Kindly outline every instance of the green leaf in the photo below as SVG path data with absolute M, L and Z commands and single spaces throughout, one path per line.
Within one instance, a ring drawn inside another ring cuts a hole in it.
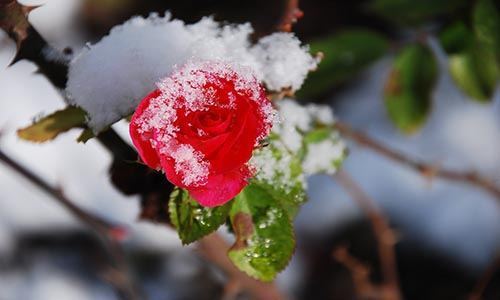
M 368 30 L 349 30 L 310 42 L 311 53 L 322 52 L 324 56 L 316 71 L 310 73 L 303 86 L 298 92 L 297 96 L 303 98 L 311 97 L 316 97 L 326 92 L 336 85 L 341 84 L 351 79 L 361 71 L 383 55 L 386 52 L 388 45 L 387 39 L 376 33 Z
M 55 112 L 34 122 L 32 125 L 17 131 L 18 136 L 23 139 L 34 142 L 43 142 L 54 139 L 56 137 L 61 133 L 65 132 L 73 128 L 81 127 L 85 125 L 86 114 L 82 109 L 72 106 L 68 106 L 67 108 Z
M 224 224 L 228 216 L 232 200 L 224 205 L 212 208 L 204 207 L 199 204 L 189 196 L 188 192 L 178 188 L 175 188 L 171 194 L 168 206 L 171 223 L 176 227 L 179 236 L 183 244 L 189 244 L 215 231 L 223 224 Z
M 309 132 L 304 135 L 304 141 L 306 144 L 317 143 L 318 143 L 327 139 L 332 133 L 332 128 L 328 127 L 321 127 L 323 128 L 318 128 L 313 130 Z
M 479 42 L 485 46 L 490 47 L 493 52 L 500 54 L 500 14 L 498 10 L 493 1 L 489 0 L 478 0 L 474 8 L 473 15 L 473 23 L 474 31 Z
M 443 47 L 449 55 L 449 70 L 451 76 L 459 88 L 467 95 L 473 99 L 482 102 L 490 102 L 500 76 L 499 58 L 500 52 L 494 39 L 500 36 L 498 33 L 487 36 L 487 32 L 496 26 L 491 25 L 492 22 L 487 22 L 489 14 L 487 12 L 477 13 L 485 9 L 488 3 L 478 2 L 474 14 L 474 23 L 475 33 L 462 23 L 457 23 L 447 28 L 441 33 L 440 37 Z M 484 20 L 480 20 L 478 15 L 483 15 Z
M 446 27 L 439 35 L 440 41 L 443 48 L 448 54 L 453 54 L 460 53 L 467 49 L 473 45 L 474 41 L 473 35 L 469 28 L 462 22 L 457 22 Z
M 391 120 L 401 131 L 408 134 L 414 132 L 423 125 L 430 111 L 431 103 L 431 93 L 437 77 L 437 65 L 433 54 L 427 47 L 419 44 L 415 44 L 406 47 L 396 58 L 391 72 L 386 82 L 384 90 L 385 105 Z
M 421 24 L 434 18 L 441 15 L 451 15 L 458 9 L 463 7 L 467 4 L 467 0 L 374 0 L 369 4 L 369 9 L 379 15 L 391 21 L 399 24 L 412 26 Z
M 238 268 L 254 278 L 264 281 L 272 281 L 280 271 L 286 267 L 293 254 L 295 246 L 294 234 L 290 220 L 286 212 L 281 206 L 277 200 L 272 197 L 266 190 L 255 184 L 249 184 L 235 199 L 230 214 L 231 222 L 236 238 L 234 245 L 230 248 L 228 255 L 230 259 Z
M 450 73 L 455 82 L 464 93 L 476 100 L 482 102 L 490 102 L 499 79 L 500 73 L 494 53 L 487 47 L 482 47 L 478 44 L 477 46 L 469 49 L 462 53 L 453 55 L 449 57 L 449 67 Z

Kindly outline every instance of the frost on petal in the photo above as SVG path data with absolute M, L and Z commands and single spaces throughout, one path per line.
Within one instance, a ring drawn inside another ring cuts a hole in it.
M 198 151 L 194 150 L 192 146 L 183 144 L 173 151 L 168 154 L 174 161 L 174 167 L 175 171 L 182 179 L 183 185 L 188 186 L 198 186 L 205 185 L 208 177 L 210 164 L 206 159 L 205 161 L 203 154 Z
M 250 37 L 253 31 L 251 24 L 223 25 L 207 17 L 194 24 L 188 25 L 179 20 L 173 20 L 168 12 L 164 18 L 154 14 L 147 18 L 135 17 L 121 25 L 114 27 L 108 35 L 94 45 L 88 45 L 70 62 L 67 89 L 69 103 L 82 107 L 89 115 L 88 125 L 97 133 L 122 118 L 131 114 L 142 98 L 155 88 L 155 82 L 171 74 L 176 66 L 183 66 L 187 61 L 214 60 L 222 60 L 244 66 L 252 70 L 259 82 L 264 82 L 268 89 L 278 91 L 285 88 L 299 89 L 308 71 L 316 66 L 316 62 L 297 38 L 290 34 L 275 34 L 262 38 L 256 45 L 252 45 Z
M 142 117 L 144 111 L 150 106 L 151 100 L 157 98 L 160 94 L 159 90 L 155 90 L 148 95 L 141 103 L 136 110 L 138 112 L 133 117 L 130 123 L 129 131 L 132 141 L 134 145 L 138 151 L 139 155 L 143 161 L 145 163 L 151 168 L 156 169 L 160 169 L 160 160 L 156 151 L 155 146 L 151 142 L 152 132 L 145 131 L 143 127 L 144 121 L 138 121 L 137 119 Z

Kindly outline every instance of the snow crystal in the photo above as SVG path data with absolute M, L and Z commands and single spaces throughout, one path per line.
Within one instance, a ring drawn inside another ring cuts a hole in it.
M 343 159 L 345 152 L 345 144 L 341 141 L 336 141 L 329 139 L 327 139 L 318 143 L 308 145 L 308 151 L 306 156 L 302 164 L 303 170 L 306 175 L 310 175 L 314 174 L 323 173 L 331 175 L 335 174 L 337 170 L 336 162 Z
M 301 105 L 296 101 L 291 99 L 286 98 L 277 102 L 277 106 L 279 113 L 280 124 L 273 127 L 273 132 L 279 134 L 288 149 L 294 152 L 298 151 L 302 145 L 302 137 L 303 133 L 311 130 L 316 124 L 325 125 L 333 125 L 335 120 L 331 108 L 325 105 L 309 104 L 305 106 Z
M 285 99 L 278 101 L 277 105 L 281 120 L 282 120 L 282 127 L 286 127 L 297 128 L 303 131 L 307 131 L 311 128 L 312 118 L 308 111 L 307 107 L 300 105 L 297 101 L 290 99 L 285 98 Z
M 208 177 L 209 171 L 209 162 L 205 160 L 203 154 L 200 152 L 195 150 L 191 145 L 186 144 L 182 144 L 174 151 L 168 154 L 174 159 L 175 163 L 175 170 L 178 175 L 182 178 L 182 183 L 188 186 L 197 186 L 204 185 Z
M 251 69 L 259 81 L 263 82 L 268 89 L 277 91 L 290 87 L 294 90 L 299 88 L 308 72 L 316 66 L 316 62 L 308 52 L 307 48 L 300 45 L 300 41 L 291 34 L 278 33 L 262 38 L 255 46 L 249 41 L 253 30 L 250 24 L 230 25 L 222 25 L 211 18 L 204 18 L 195 24 L 187 25 L 179 20 L 171 19 L 169 12 L 163 18 L 154 13 L 147 18 L 135 17 L 121 25 L 114 27 L 108 35 L 95 44 L 82 49 L 70 63 L 67 88 L 69 104 L 80 106 L 88 112 L 88 124 L 96 133 L 122 118 L 132 113 L 142 98 L 154 89 L 157 81 L 170 75 L 177 66 L 181 66 L 191 60 L 222 60 L 239 64 Z
M 180 68 L 175 71 L 172 75 L 160 81 L 157 85 L 161 91 L 165 99 L 176 99 L 179 95 L 183 96 L 184 105 L 186 109 L 194 111 L 204 109 L 210 105 L 215 103 L 216 99 L 215 95 L 216 91 L 213 87 L 206 88 L 207 83 L 217 84 L 221 82 L 213 76 L 226 79 L 234 84 L 234 90 L 240 94 L 246 94 L 251 100 L 261 103 L 261 90 L 259 83 L 251 69 L 238 64 L 221 61 L 212 61 L 190 61 Z M 231 97 L 228 95 L 229 102 L 228 107 L 233 107 L 235 96 Z M 218 102 L 217 106 L 222 106 Z
M 335 121 L 334 115 L 333 114 L 331 108 L 325 105 L 311 104 L 307 104 L 306 108 L 310 116 L 318 122 L 322 124 L 323 125 L 333 125 Z
M 304 188 L 306 183 L 303 175 L 293 177 L 291 167 L 293 157 L 291 154 L 280 141 L 273 141 L 271 146 L 263 148 L 253 155 L 250 161 L 250 165 L 255 169 L 256 173 L 255 178 L 259 181 L 267 183 L 283 190 L 287 193 L 291 191 L 295 184 L 299 182 Z M 279 155 L 274 155 L 273 150 L 279 153 Z

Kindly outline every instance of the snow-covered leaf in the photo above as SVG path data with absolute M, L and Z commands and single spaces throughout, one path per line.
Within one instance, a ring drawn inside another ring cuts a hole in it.
M 176 187 L 171 194 L 168 206 L 171 223 L 175 226 L 183 244 L 189 244 L 217 230 L 227 219 L 232 202 L 230 202 L 222 206 L 213 208 L 203 207 L 190 197 L 187 192 Z
M 65 132 L 73 128 L 83 127 L 85 124 L 86 114 L 82 109 L 72 106 L 68 106 L 67 108 L 55 112 L 34 122 L 32 125 L 17 131 L 18 136 L 23 139 L 34 142 L 43 142 L 54 139 L 56 137 L 61 133 Z
M 292 220 L 297 213 L 299 208 L 307 199 L 305 191 L 305 178 L 298 153 L 293 153 L 286 148 L 278 136 L 274 135 L 269 139 L 269 145 L 254 152 L 251 163 L 257 167 L 257 174 L 253 181 L 270 194 L 277 200 L 286 211 Z
M 274 279 L 278 273 L 286 267 L 294 251 L 295 245 L 294 235 L 291 223 L 286 211 L 282 208 L 277 200 L 270 194 L 266 190 L 255 184 L 250 184 L 236 197 L 230 212 L 230 217 L 236 240 L 234 244 L 229 250 L 228 255 L 231 260 L 238 268 L 254 278 L 265 281 L 270 281 Z
M 320 174 L 320 173 L 332 175 L 338 170 L 347 154 L 346 148 L 337 131 L 333 127 L 330 126 L 326 127 L 319 127 L 305 134 L 304 139 L 304 156 L 302 164 L 303 170 L 305 174 Z
M 345 156 L 345 145 L 339 137 L 337 132 L 333 129 L 334 119 L 332 111 L 328 106 L 311 104 L 303 106 L 290 99 L 284 99 L 277 102 L 280 122 L 274 125 L 272 133 L 267 141 L 267 145 L 255 151 L 250 163 L 256 170 L 255 182 L 277 199 L 293 220 L 300 206 L 307 200 L 306 193 L 306 176 L 319 173 L 334 174 Z

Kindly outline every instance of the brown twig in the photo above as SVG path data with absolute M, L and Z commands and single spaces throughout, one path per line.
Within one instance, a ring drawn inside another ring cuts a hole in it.
M 422 175 L 428 178 L 438 177 L 446 179 L 470 184 L 480 188 L 488 192 L 500 200 L 500 187 L 496 185 L 493 181 L 480 175 L 473 171 L 465 171 L 463 172 L 450 170 L 438 167 L 434 165 L 419 161 L 386 146 L 365 134 L 355 130 L 346 124 L 337 121 L 335 127 L 339 132 L 343 136 L 354 141 L 362 146 L 364 146 L 374 151 L 379 154 L 413 169 Z
M 380 299 L 382 296 L 380 287 L 376 285 L 371 281 L 370 276 L 371 271 L 369 267 L 365 264 L 360 261 L 350 254 L 346 246 L 339 246 L 334 250 L 332 254 L 334 258 L 346 268 L 350 273 L 356 293 L 360 299 Z
M 382 293 L 382 299 L 391 300 L 395 300 L 400 299 L 400 293 L 396 259 L 396 255 L 394 250 L 395 240 L 395 236 L 383 215 L 379 210 L 374 202 L 356 183 L 345 171 L 341 170 L 334 177 L 343 187 L 368 217 L 370 221 L 375 236 L 377 241 L 377 246 L 384 283 Z
M 228 258 L 226 254 L 229 248 L 229 246 L 216 232 L 204 238 L 198 242 L 198 246 L 203 256 L 218 266 L 226 273 L 229 278 L 228 282 L 239 287 L 243 290 L 247 290 L 253 295 L 255 299 L 275 300 L 286 299 L 284 297 L 274 284 L 261 282 L 250 277 L 238 270 Z M 231 291 L 231 293 L 235 293 L 235 291 Z
M 291 32 L 292 28 L 292 25 L 299 19 L 303 16 L 303 12 L 300 10 L 299 5 L 299 0 L 287 0 L 285 11 L 281 20 L 277 28 L 280 31 L 287 32 Z
M 473 290 L 470 294 L 468 298 L 468 300 L 478 300 L 482 299 L 482 295 L 483 295 L 488 285 L 500 266 L 500 255 L 497 255 L 497 256 L 491 265 L 487 268 L 479 279 L 476 285 Z
M 118 226 L 113 225 L 106 221 L 80 208 L 65 196 L 61 189 L 50 185 L 38 176 L 12 159 L 0 150 L 0 161 L 22 176 L 48 194 L 71 213 L 75 217 L 94 231 L 102 241 L 107 250 L 112 262 L 112 266 L 104 274 L 105 279 L 113 285 L 119 296 L 123 299 L 140 299 L 139 294 L 136 290 L 135 285 L 128 275 L 128 271 L 122 250 L 117 240 L 121 237 L 124 229 Z

